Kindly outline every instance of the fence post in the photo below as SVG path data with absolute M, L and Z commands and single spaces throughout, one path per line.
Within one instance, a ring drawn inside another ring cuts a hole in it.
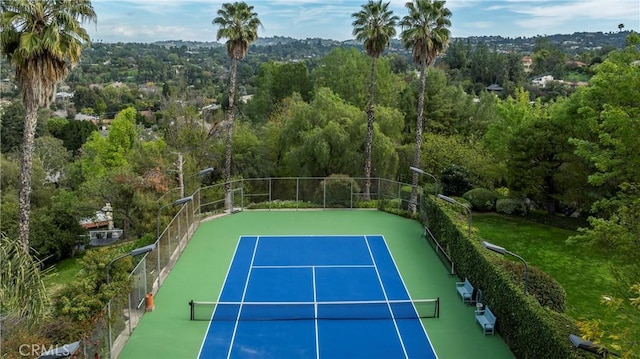
M 323 210 L 327 209 L 326 208 L 326 185 L 327 181 L 326 177 L 325 177 L 322 182 L 323 184 Z
M 354 179 L 351 179 L 350 184 L 350 209 L 353 209 L 353 195 L 354 197 L 353 189 L 353 185 Z
M 299 179 L 300 178 L 296 177 L 296 209 L 298 209 L 299 205 Z
M 112 342 L 111 321 L 111 300 L 109 300 L 107 304 L 107 318 L 108 338 L 108 350 L 109 358 L 113 359 L 112 352 Z
M 171 234 L 171 229 L 170 224 L 166 229 L 164 233 L 166 233 L 168 240 L 169 252 L 171 252 L 172 245 Z M 179 222 L 179 217 L 178 219 L 178 233 L 180 229 Z
M 271 210 L 272 198 L 272 180 L 271 176 L 268 180 L 268 186 L 269 192 L 268 190 L 269 200 L 269 210 Z
M 378 189 L 377 198 L 378 202 L 377 205 L 378 209 L 380 207 L 381 193 L 381 180 L 379 176 L 378 178 Z
M 133 318 L 131 304 L 131 292 L 129 292 L 128 297 L 128 313 L 129 321 L 128 319 L 129 325 L 128 324 L 129 330 L 129 335 L 131 335 L 133 329 L 132 328 L 132 322 Z

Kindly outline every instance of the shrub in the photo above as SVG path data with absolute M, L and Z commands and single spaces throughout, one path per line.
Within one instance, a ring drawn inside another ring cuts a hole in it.
M 528 207 L 524 200 L 517 199 L 508 198 L 504 199 L 498 199 L 496 203 L 496 211 L 503 214 L 510 215 L 518 215 L 523 216 L 528 213 Z
M 528 293 L 534 297 L 541 305 L 562 314 L 565 310 L 566 304 L 566 293 L 563 287 L 552 277 L 538 268 L 530 266 L 528 269 Z M 509 274 L 514 283 L 522 282 L 523 278 L 523 267 L 522 263 L 506 260 L 501 264 Z
M 314 203 L 302 201 L 286 200 L 274 200 L 270 202 L 268 201 L 262 202 L 252 203 L 247 206 L 247 209 L 281 209 L 312 208 L 317 208 L 320 206 Z
M 441 177 L 442 187 L 444 194 L 451 196 L 460 196 L 474 187 L 471 180 L 471 174 L 465 166 L 453 165 L 443 170 Z
M 490 190 L 482 188 L 477 188 L 466 192 L 463 196 L 464 199 L 468 200 L 474 210 L 485 212 L 491 211 L 494 209 L 497 198 L 496 194 Z
M 373 209 L 378 208 L 378 200 L 366 200 L 368 201 L 362 200 L 360 200 L 355 202 L 355 206 L 353 207 L 360 208 L 369 208 Z

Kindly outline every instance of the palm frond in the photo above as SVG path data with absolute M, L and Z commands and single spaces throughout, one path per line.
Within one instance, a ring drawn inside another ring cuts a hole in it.
M 431 64 L 439 54 L 446 50 L 450 39 L 451 11 L 445 7 L 445 1 L 441 0 L 414 0 L 405 5 L 409 13 L 399 23 L 402 29 L 401 38 L 403 45 L 408 49 L 412 49 L 412 56 L 415 63 L 420 64 L 424 63 Z
M 250 44 L 254 42 L 258 37 L 258 27 L 262 26 L 257 13 L 253 11 L 253 6 L 250 6 L 243 2 L 237 2 L 233 3 L 223 3 L 222 8 L 217 11 L 217 17 L 213 19 L 212 24 L 219 26 L 216 36 L 216 40 L 227 39 L 226 46 L 228 55 L 233 58 L 238 60 L 244 58 Z
M 0 258 L 2 258 L 2 264 L 0 267 L 0 318 L 9 314 L 28 319 L 31 322 L 37 322 L 41 317 L 47 307 L 48 301 L 45 288 L 41 278 L 39 266 L 41 264 L 31 256 L 31 255 L 18 241 L 10 239 L 3 234 L 0 234 Z
M 375 58 L 379 57 L 390 42 L 390 41 L 396 34 L 395 28 L 398 17 L 393 15 L 392 11 L 388 9 L 389 3 L 384 3 L 380 0 L 376 2 L 371 0 L 366 4 L 362 6 L 362 10 L 351 15 L 355 18 L 352 24 L 354 26 L 353 33 L 357 41 L 362 41 L 366 52 L 371 56 Z

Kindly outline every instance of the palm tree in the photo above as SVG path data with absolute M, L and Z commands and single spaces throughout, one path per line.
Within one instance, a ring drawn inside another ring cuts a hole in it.
M 249 45 L 258 38 L 257 28 L 262 25 L 255 12 L 253 12 L 253 6 L 249 6 L 244 2 L 234 2 L 233 4 L 229 3 L 224 3 L 221 9 L 216 12 L 218 16 L 211 23 L 219 26 L 217 33 L 216 39 L 227 38 L 226 46 L 227 54 L 231 58 L 230 73 L 230 83 L 228 93 L 228 105 L 225 124 L 226 128 L 225 171 L 225 207 L 230 209 L 231 203 L 231 182 L 232 135 L 234 116 L 234 101 L 236 82 L 237 66 L 237 62 L 245 57 L 248 50 Z
M 5 318 L 13 316 L 22 319 L 26 319 L 30 323 L 37 322 L 46 310 L 48 305 L 47 293 L 41 276 L 40 267 L 42 263 L 35 259 L 23 245 L 18 241 L 11 239 L 0 233 L 0 256 L 3 262 L 0 268 L 0 304 L 0 325 Z
M 376 60 L 382 53 L 396 33 L 395 25 L 398 17 L 392 15 L 392 11 L 388 10 L 389 3 L 382 4 L 382 0 L 375 2 L 371 0 L 367 4 L 362 6 L 362 10 L 352 15 L 355 19 L 352 25 L 354 26 L 353 33 L 357 40 L 363 42 L 364 48 L 368 55 L 372 57 L 370 79 L 370 98 L 367 113 L 367 134 L 365 148 L 365 163 L 364 167 L 365 181 L 364 193 L 365 201 L 370 199 L 372 156 L 373 129 L 375 117 L 374 111 L 375 97 L 375 70 Z
M 38 109 L 49 105 L 52 101 L 56 83 L 65 78 L 70 68 L 79 61 L 83 46 L 91 41 L 85 29 L 81 27 L 81 22 L 97 20 L 90 0 L 65 1 L 61 0 L 1 0 L 0 5 L 0 48 L 9 61 L 15 68 L 15 77 L 21 91 L 22 99 L 26 112 L 23 138 L 19 201 L 19 242 L 27 249 L 29 241 L 31 182 L 35 132 L 37 123 L 37 113 Z
M 414 0 L 405 4 L 410 14 L 403 17 L 400 23 L 402 29 L 401 40 L 406 49 L 412 49 L 412 57 L 415 64 L 419 66 L 420 72 L 420 84 L 417 113 L 416 138 L 413 166 L 419 169 L 422 142 L 423 128 L 424 97 L 426 81 L 426 68 L 435 62 L 436 57 L 447 48 L 450 37 L 450 30 L 448 29 L 451 25 L 450 18 L 452 14 L 450 10 L 446 8 L 444 0 Z M 415 214 L 417 199 L 417 188 L 419 176 L 418 172 L 413 172 L 412 183 L 412 190 L 410 198 L 410 208 Z

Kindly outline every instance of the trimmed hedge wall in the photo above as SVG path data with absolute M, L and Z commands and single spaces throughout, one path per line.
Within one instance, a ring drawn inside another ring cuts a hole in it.
M 518 358 L 584 358 L 583 354 L 573 349 L 568 339 L 570 333 L 580 333 L 574 320 L 566 315 L 542 306 L 538 302 L 533 296 L 524 294 L 521 283 L 513 283 L 508 272 L 499 263 L 505 260 L 481 247 L 481 240 L 476 237 L 468 238 L 465 230 L 457 227 L 452 217 L 427 196 L 423 196 L 421 204 L 420 222 L 428 226 L 444 247 L 450 250 L 450 255 L 455 263 L 456 273 L 460 278 L 468 278 L 472 284 L 483 291 L 484 300 L 497 316 L 497 329 L 513 353 Z

